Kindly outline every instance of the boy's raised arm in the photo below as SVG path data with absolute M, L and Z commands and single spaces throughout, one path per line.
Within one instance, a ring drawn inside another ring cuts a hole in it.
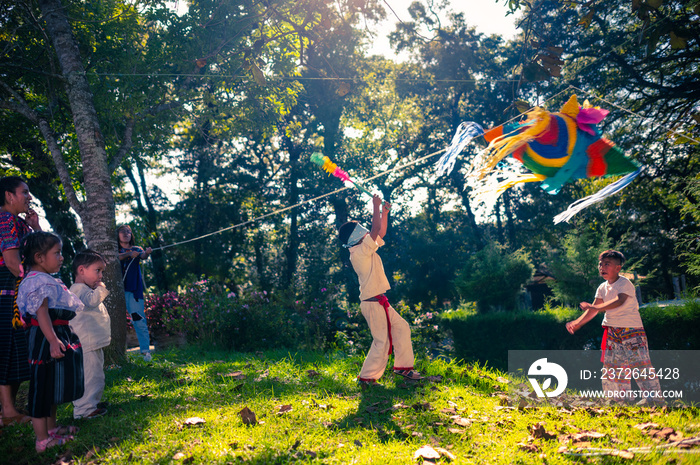
M 372 223 L 370 232 L 370 236 L 372 240 L 376 241 L 377 237 L 382 237 L 386 232 L 386 226 L 384 226 L 384 234 L 381 234 L 383 221 L 381 213 L 381 205 L 382 201 L 380 197 L 375 194 L 373 198 L 373 212 Z

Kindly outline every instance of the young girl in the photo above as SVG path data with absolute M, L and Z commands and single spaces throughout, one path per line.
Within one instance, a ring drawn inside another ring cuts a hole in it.
M 36 437 L 36 452 L 42 452 L 50 447 L 65 444 L 78 429 L 72 426 L 58 426 L 56 420 L 56 405 L 79 399 L 84 391 L 83 380 L 82 351 L 79 339 L 71 330 L 67 322 L 85 307 L 80 299 L 68 290 L 64 284 L 50 275 L 59 271 L 63 262 L 60 237 L 46 232 L 37 232 L 27 235 L 22 242 L 22 253 L 26 275 L 19 286 L 17 303 L 22 316 L 29 327 L 28 335 L 29 361 L 31 368 L 28 407 Z
M 140 265 L 140 261 L 148 258 L 153 250 L 149 247 L 144 249 L 135 245 L 132 230 L 128 225 L 120 225 L 117 230 L 119 249 L 119 259 L 122 265 L 127 310 L 130 316 L 138 339 L 141 353 L 145 361 L 150 362 L 152 358 L 150 351 L 150 340 L 144 305 L 144 288 Z

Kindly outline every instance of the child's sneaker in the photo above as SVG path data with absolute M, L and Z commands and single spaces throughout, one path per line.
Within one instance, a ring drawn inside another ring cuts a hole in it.
M 144 352 L 143 355 L 143 360 L 146 362 L 151 362 L 152 360 L 152 356 L 150 352 Z

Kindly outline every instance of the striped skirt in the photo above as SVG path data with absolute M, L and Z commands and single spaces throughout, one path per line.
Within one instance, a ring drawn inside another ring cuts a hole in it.
M 12 326 L 13 303 L 15 293 L 16 277 L 12 275 L 7 267 L 0 265 L 0 385 L 9 385 L 16 384 L 30 379 L 30 368 L 27 362 L 28 354 L 26 331 L 22 328 L 15 330 Z
M 28 408 L 30 416 L 37 418 L 43 418 L 51 415 L 51 406 L 73 401 L 83 397 L 84 391 L 83 354 L 81 345 L 77 336 L 67 324 L 52 326 L 58 339 L 62 341 L 66 348 L 63 358 L 55 359 L 51 357 L 49 343 L 38 326 L 31 326 L 28 333 L 29 351 L 29 362 L 31 366 L 31 373 Z M 49 314 L 52 321 L 71 319 L 75 314 L 67 310 L 49 309 Z

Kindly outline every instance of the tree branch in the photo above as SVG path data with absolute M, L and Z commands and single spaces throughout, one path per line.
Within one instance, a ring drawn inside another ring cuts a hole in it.
M 43 118 L 27 104 L 20 94 L 13 89 L 4 81 L 0 81 L 0 87 L 4 88 L 9 94 L 13 97 L 14 101 L 6 100 L 0 100 L 0 107 L 16 112 L 25 117 L 33 123 L 37 125 L 46 142 L 57 170 L 67 198 L 70 204 L 76 211 L 80 215 L 84 209 L 84 205 L 77 197 L 71 178 L 70 173 L 63 157 L 54 132 L 47 120 Z
M 108 166 L 108 173 L 113 174 L 116 169 L 120 164 L 130 150 L 133 144 L 133 131 L 135 123 L 134 118 L 128 118 L 126 122 L 126 126 L 124 131 L 124 135 L 122 140 L 122 144 L 117 152 L 111 161 Z

